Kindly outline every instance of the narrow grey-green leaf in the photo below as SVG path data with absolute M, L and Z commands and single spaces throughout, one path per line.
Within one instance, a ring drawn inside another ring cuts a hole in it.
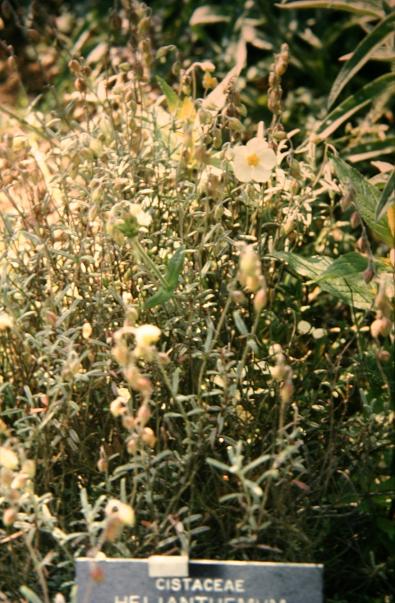
M 36 595 L 30 588 L 24 585 L 20 587 L 20 591 L 22 595 L 26 598 L 29 603 L 43 603 L 41 598 Z
M 362 176 L 359 171 L 354 168 L 338 157 L 333 157 L 332 160 L 338 178 L 345 188 L 351 188 L 353 192 L 355 205 L 363 219 L 377 237 L 390 246 L 393 244 L 393 238 L 387 222 L 385 218 L 376 221 L 376 209 L 378 205 L 380 196 L 378 189 Z
M 215 459 L 209 457 L 209 458 L 206 459 L 206 462 L 217 469 L 218 469 L 221 471 L 229 472 L 229 466 Z
M 158 76 L 156 78 L 161 89 L 166 98 L 169 110 L 173 112 L 177 109 L 180 103 L 180 99 L 175 92 L 171 87 L 164 79 Z
M 344 1 L 336 0 L 327 1 L 317 0 L 298 0 L 285 4 L 276 4 L 277 7 L 283 9 L 315 9 L 319 8 L 337 10 L 348 12 L 361 15 L 366 15 L 379 18 L 383 16 L 383 11 L 375 7 L 374 8 L 370 2 L 358 2 L 354 0 L 342 0 Z
M 389 205 L 391 205 L 394 201 L 395 179 L 395 170 L 393 170 L 391 175 L 383 191 L 380 199 L 376 209 L 376 220 L 380 220 L 385 214 L 387 210 Z
M 353 53 L 352 57 L 347 61 L 339 73 L 333 85 L 329 95 L 328 106 L 332 106 L 337 97 L 346 85 L 352 78 L 369 60 L 374 51 L 383 41 L 387 36 L 393 33 L 395 21 L 395 11 L 380 22 L 358 45 Z
M 249 333 L 248 329 L 238 310 L 237 310 L 233 312 L 233 316 L 236 326 L 238 330 L 243 336 L 247 336 Z
M 330 112 L 320 125 L 317 131 L 321 139 L 325 139 L 333 133 L 337 128 L 351 117 L 355 113 L 373 101 L 379 95 L 388 90 L 395 82 L 395 73 L 389 73 L 378 78 L 370 82 L 357 92 L 350 96 L 337 106 L 334 110 Z

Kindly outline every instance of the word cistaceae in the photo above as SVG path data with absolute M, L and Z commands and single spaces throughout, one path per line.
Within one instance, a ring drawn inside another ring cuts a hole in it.
M 314 564 L 293 564 L 281 563 L 218 561 L 198 560 L 189 562 L 188 576 L 178 577 L 166 576 L 150 577 L 147 560 L 135 559 L 101 559 L 97 562 L 86 558 L 77 560 L 77 603 L 322 603 L 322 567 Z M 100 576 L 100 580 L 93 580 L 91 575 Z

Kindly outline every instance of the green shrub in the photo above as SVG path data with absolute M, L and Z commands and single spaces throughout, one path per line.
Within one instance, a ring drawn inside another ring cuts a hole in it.
M 184 551 L 194 557 L 325 562 L 332 597 L 347 590 L 362 601 L 390 594 L 393 527 L 389 520 L 393 494 L 391 434 L 393 380 L 390 363 L 393 316 L 393 270 L 387 256 L 394 239 L 390 213 L 377 223 L 373 214 L 381 192 L 337 156 L 329 159 L 329 147 L 311 130 L 298 147 L 293 142 L 296 131 L 284 131 L 281 83 L 289 61 L 286 45 L 272 62 L 268 93 L 272 122 L 249 127 L 237 89 L 237 68 L 216 87 L 214 66 L 209 60 L 176 67 L 174 75 L 152 81 L 157 69 L 147 35 L 148 13 L 140 6 L 134 15 L 135 46 L 129 60 L 108 71 L 89 71 L 80 57 L 69 63 L 76 89 L 56 112 L 28 110 L 18 118 L 18 132 L 12 140 L 3 136 L 3 221 L 0 246 L 1 309 L 0 494 L 4 525 L 0 530 L 0 574 L 4 600 L 34 600 L 34 592 L 46 603 L 58 593 L 73 598 L 73 559 L 79 555 L 137 556 Z M 364 221 L 358 232 L 350 228 L 360 216 Z M 365 223 L 380 241 L 369 241 Z M 158 61 L 175 50 L 161 48 Z

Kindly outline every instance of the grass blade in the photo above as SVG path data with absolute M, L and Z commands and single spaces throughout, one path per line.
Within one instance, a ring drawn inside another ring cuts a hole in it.
M 330 1 L 312 0 L 298 0 L 285 4 L 276 4 L 276 6 L 282 9 L 315 9 L 319 8 L 337 10 L 354 13 L 360 15 L 365 15 L 382 18 L 384 12 L 376 8 L 375 8 L 368 2 L 356 2 L 353 0 L 346 0 L 340 1 L 334 0 Z
M 374 100 L 381 94 L 393 86 L 395 82 L 395 73 L 388 73 L 370 82 L 357 92 L 346 99 L 327 115 L 318 128 L 317 133 L 323 141 L 330 135 L 355 113 Z
M 332 87 L 328 101 L 328 106 L 331 107 L 345 86 L 352 78 L 368 61 L 374 52 L 387 36 L 393 33 L 395 21 L 395 11 L 384 19 L 359 43 L 350 59 L 345 64 L 339 73 Z

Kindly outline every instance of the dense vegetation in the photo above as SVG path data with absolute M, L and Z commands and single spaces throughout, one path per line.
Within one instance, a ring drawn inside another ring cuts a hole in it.
M 0 172 L 0 601 L 56 602 L 75 601 L 74 558 L 83 555 L 92 556 L 92 579 L 99 579 L 94 563 L 96 556 L 133 557 L 184 552 L 196 558 L 323 562 L 327 602 L 392 603 L 394 594 L 395 506 L 394 424 L 395 402 L 395 213 L 393 165 L 394 13 L 389 2 L 368 1 L 216 2 L 154 0 L 149 7 L 134 0 L 117 3 L 51 3 L 45 12 L 36 2 L 2 2 Z

